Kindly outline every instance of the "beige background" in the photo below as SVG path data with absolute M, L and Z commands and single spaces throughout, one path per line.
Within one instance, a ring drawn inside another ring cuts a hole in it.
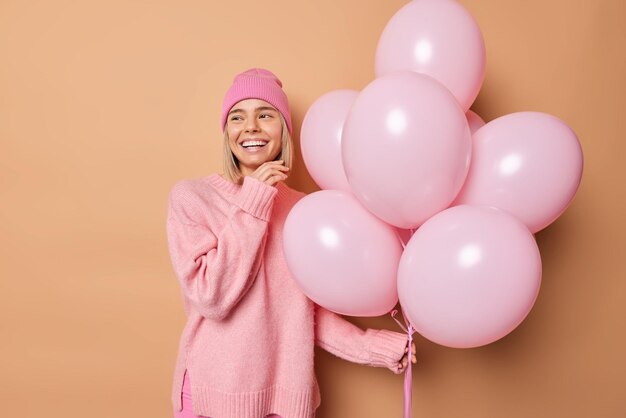
M 253 66 L 269 67 L 281 77 L 292 104 L 297 140 L 305 111 L 322 93 L 339 88 L 361 89 L 373 79 L 375 45 L 386 22 L 406 1 L 255 1 L 4 1 L 0 2 L 0 331 L 0 415 L 7 417 L 171 417 L 170 386 L 178 340 L 184 321 L 180 292 L 170 264 L 164 230 L 167 191 L 177 179 L 206 175 L 220 169 L 221 137 L 218 126 L 221 99 L 234 74 Z M 579 136 L 585 154 L 585 171 L 577 197 L 562 217 L 537 236 L 543 260 L 543 285 L 533 311 L 516 331 L 494 344 L 470 350 L 447 349 L 417 337 L 419 362 L 413 373 L 413 417 L 626 417 L 626 272 L 624 143 L 626 4 L 623 0 L 505 0 L 461 0 L 478 21 L 485 38 L 488 58 L 486 78 L 474 109 L 487 120 L 515 111 L 534 110 L 550 113 L 566 121 Z M 316 368 L 323 396 L 318 418 L 401 417 L 403 379 L 386 370 L 350 364 L 316 348 Z M 299 158 L 289 185 L 307 192 L 317 190 Z M 360 326 L 399 329 L 388 317 L 350 319 Z

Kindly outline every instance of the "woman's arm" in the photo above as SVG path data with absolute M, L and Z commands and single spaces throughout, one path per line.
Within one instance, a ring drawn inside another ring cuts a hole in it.
M 246 176 L 224 227 L 217 231 L 207 223 L 199 198 L 186 181 L 177 182 L 169 193 L 168 212 L 166 227 L 168 243 L 172 264 L 185 296 L 198 311 L 205 317 L 219 320 L 225 318 L 247 292 L 256 278 L 263 256 L 270 214 L 277 189 L 251 177 Z
M 368 329 L 364 331 L 335 313 L 315 304 L 315 343 L 325 350 L 343 359 L 356 363 L 379 367 L 387 367 L 396 374 L 400 373 L 399 363 L 405 353 L 408 342 L 408 335 L 384 329 L 379 330 L 373 329 Z

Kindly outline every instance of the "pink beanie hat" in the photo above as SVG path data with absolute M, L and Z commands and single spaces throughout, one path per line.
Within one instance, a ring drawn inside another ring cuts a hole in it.
M 232 84 L 226 93 L 223 101 L 222 110 L 222 131 L 225 129 L 228 113 L 235 104 L 244 99 L 261 99 L 273 105 L 282 115 L 291 135 L 292 127 L 291 118 L 287 96 L 282 89 L 282 82 L 271 72 L 265 69 L 257 68 L 252 68 L 235 76 Z

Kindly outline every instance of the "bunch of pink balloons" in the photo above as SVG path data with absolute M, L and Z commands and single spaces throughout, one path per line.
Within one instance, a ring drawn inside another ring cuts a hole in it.
M 335 90 L 320 97 L 307 111 L 301 131 L 301 149 L 308 171 L 322 190 L 304 197 L 292 208 L 284 227 L 284 250 L 290 270 L 305 294 L 320 305 L 344 315 L 377 316 L 390 312 L 399 300 L 412 325 L 424 338 L 449 347 L 467 348 L 488 344 L 510 333 L 528 314 L 536 299 L 541 283 L 541 257 L 533 234 L 554 222 L 572 201 L 581 180 L 583 164 L 581 146 L 574 132 L 560 119 L 541 112 L 521 112 L 503 116 L 487 123 L 469 109 L 481 87 L 485 72 L 485 46 L 479 27 L 467 10 L 454 0 L 412 0 L 393 16 L 381 34 L 376 53 L 376 78 L 361 91 Z

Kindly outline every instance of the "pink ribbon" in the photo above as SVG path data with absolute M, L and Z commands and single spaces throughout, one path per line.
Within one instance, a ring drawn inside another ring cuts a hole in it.
M 405 326 L 395 317 L 398 311 L 395 308 L 391 313 L 392 318 L 397 322 L 401 329 L 405 331 L 408 335 L 407 367 L 405 371 L 404 388 L 404 418 L 411 418 L 412 404 L 412 364 L 411 360 L 412 354 L 411 352 L 413 339 L 412 336 L 415 330 L 407 319 L 403 310 L 402 313 Z

